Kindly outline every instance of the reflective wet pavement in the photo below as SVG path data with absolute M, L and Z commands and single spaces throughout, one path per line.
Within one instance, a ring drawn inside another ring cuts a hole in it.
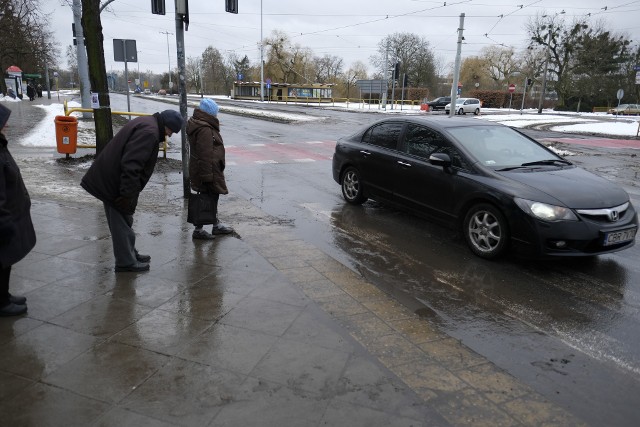
M 82 172 L 50 160 L 35 160 L 32 150 L 19 150 L 19 164 L 31 163 L 26 179 L 33 201 L 32 212 L 39 240 L 35 249 L 12 270 L 11 291 L 28 297 L 29 314 L 21 318 L 0 318 L 0 424 L 15 426 L 132 426 L 281 425 L 416 426 L 580 425 L 584 423 L 442 331 L 426 317 L 417 315 L 355 272 L 298 236 L 291 224 L 265 213 L 246 199 L 231 194 L 221 202 L 221 219 L 237 229 L 237 235 L 219 237 L 212 242 L 192 241 L 182 194 L 181 170 L 162 160 L 143 194 L 134 221 L 139 250 L 152 256 L 150 273 L 114 273 L 110 238 L 101 205 L 81 190 L 69 192 L 69 182 L 78 182 Z

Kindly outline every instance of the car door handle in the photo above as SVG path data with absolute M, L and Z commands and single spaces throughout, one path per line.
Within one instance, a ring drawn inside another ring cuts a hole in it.
M 371 155 L 371 153 L 367 151 L 363 150 L 360 150 L 360 153 L 366 156 Z
M 398 161 L 396 162 L 402 166 L 406 167 L 410 167 L 413 166 L 409 163 L 404 162 L 400 161 Z

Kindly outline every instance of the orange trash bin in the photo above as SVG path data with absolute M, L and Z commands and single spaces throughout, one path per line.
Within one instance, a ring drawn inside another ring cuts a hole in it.
M 77 130 L 78 122 L 76 117 L 70 116 L 56 116 L 54 120 L 55 124 L 57 147 L 57 152 L 64 154 L 75 154 L 77 149 Z

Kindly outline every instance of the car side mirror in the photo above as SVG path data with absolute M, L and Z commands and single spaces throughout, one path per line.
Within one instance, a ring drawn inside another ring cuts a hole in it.
M 445 168 L 447 168 L 451 166 L 451 159 L 449 155 L 444 153 L 435 153 L 430 155 L 429 160 L 430 163 L 436 166 L 441 166 Z

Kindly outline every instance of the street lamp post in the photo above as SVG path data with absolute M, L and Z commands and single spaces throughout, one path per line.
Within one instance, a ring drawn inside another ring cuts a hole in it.
M 160 32 L 161 34 L 165 34 L 167 39 L 167 50 L 168 54 L 169 72 L 169 86 L 170 92 L 172 88 L 171 71 L 171 67 L 170 62 L 171 64 L 170 57 L 169 44 L 169 40 L 168 35 L 174 35 L 166 30 L 164 32 Z

